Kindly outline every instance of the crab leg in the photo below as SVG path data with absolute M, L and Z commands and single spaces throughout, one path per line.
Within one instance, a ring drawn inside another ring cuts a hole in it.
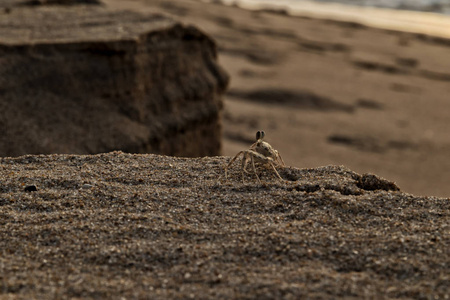
M 262 184 L 260 179 L 256 171 L 254 160 L 254 159 L 253 155 L 250 155 L 253 168 L 255 174 L 257 178 L 259 183 Z
M 244 171 L 246 174 L 246 170 L 245 170 L 248 160 L 248 154 L 246 150 L 241 152 L 243 152 L 243 155 L 241 165 L 241 173 L 242 183 L 244 183 Z
M 246 151 L 242 151 L 238 152 L 235 156 L 228 164 L 225 168 L 225 178 L 227 178 L 227 171 L 228 169 L 231 165 L 238 157 L 241 154 L 245 152 Z
M 247 168 L 249 157 L 249 155 L 248 150 L 243 151 L 244 153 L 242 161 L 242 165 L 241 165 L 243 172 L 248 173 Z
M 280 161 L 282 166 L 285 166 L 285 164 L 281 156 L 277 150 L 276 152 L 277 160 L 279 160 Z
M 283 180 L 272 163 L 272 162 L 269 161 L 269 163 L 272 168 L 277 176 L 280 180 Z

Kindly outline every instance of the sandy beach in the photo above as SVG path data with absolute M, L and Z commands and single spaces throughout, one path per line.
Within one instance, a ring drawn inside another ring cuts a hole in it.
M 282 155 L 289 165 L 302 168 L 330 165 L 344 165 L 358 172 L 373 172 L 396 182 L 404 191 L 418 195 L 450 196 L 450 136 L 448 132 L 448 121 L 450 81 L 450 41 L 443 37 L 374 28 L 355 23 L 308 17 L 292 17 L 282 13 L 248 11 L 239 8 L 195 1 L 129 1 L 106 0 L 106 4 L 112 8 L 137 10 L 143 12 L 162 12 L 189 24 L 197 26 L 217 41 L 220 62 L 231 76 L 231 83 L 225 99 L 223 122 L 224 145 L 222 154 L 230 156 L 248 147 L 254 140 L 255 131 L 262 129 L 266 131 L 266 137 Z
M 223 156 L 189 158 L 116 151 L 93 155 L 59 154 L 0 157 L 0 299 L 449 299 L 450 190 L 448 117 L 450 84 L 450 42 L 444 38 L 368 27 L 354 22 L 307 17 L 291 17 L 282 12 L 253 11 L 197 1 L 133 1 L 103 0 L 109 9 L 169 14 L 187 24 L 194 24 L 216 40 L 221 64 L 232 77 L 222 114 Z M 254 169 L 244 174 L 239 160 L 229 165 L 231 157 L 254 142 L 256 130 L 265 130 L 267 140 L 280 152 L 287 166 L 277 162 L 272 168 L 257 161 Z M 193 35 L 183 35 L 189 42 Z

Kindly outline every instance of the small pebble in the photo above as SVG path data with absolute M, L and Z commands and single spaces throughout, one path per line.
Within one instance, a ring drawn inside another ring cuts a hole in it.
M 28 185 L 30 186 L 26 186 L 24 189 L 24 191 L 29 192 L 37 191 L 37 187 L 34 185 Z
M 88 189 L 93 188 L 93 185 L 89 184 L 84 184 L 80 187 L 83 189 Z

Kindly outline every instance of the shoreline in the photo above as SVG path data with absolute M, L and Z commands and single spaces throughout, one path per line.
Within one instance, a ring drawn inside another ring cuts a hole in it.
M 305 17 L 345 22 L 353 22 L 375 28 L 421 34 L 450 39 L 450 16 L 437 13 L 402 10 L 374 7 L 364 7 L 335 3 L 320 3 L 309 1 L 303 1 L 281 0 L 276 3 L 269 3 L 265 4 L 257 0 L 199 0 L 206 3 L 217 3 L 228 6 L 234 6 L 248 10 L 270 10 L 279 11 L 293 17 Z

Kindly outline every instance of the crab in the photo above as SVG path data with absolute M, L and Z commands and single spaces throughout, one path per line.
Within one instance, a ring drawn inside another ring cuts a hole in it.
M 275 166 L 286 166 L 280 154 L 267 142 L 263 141 L 265 135 L 264 131 L 257 131 L 256 136 L 256 142 L 251 145 L 249 149 L 238 152 L 225 168 L 225 178 L 227 178 L 227 173 L 228 169 L 232 164 L 241 154 L 243 155 L 242 162 L 242 168 L 241 170 L 243 183 L 244 181 L 244 172 L 249 173 L 246 169 L 250 160 L 252 165 L 254 174 L 255 174 L 258 181 L 261 185 L 261 181 L 256 171 L 255 162 L 273 170 L 276 176 L 281 180 L 283 180 L 279 174 Z

